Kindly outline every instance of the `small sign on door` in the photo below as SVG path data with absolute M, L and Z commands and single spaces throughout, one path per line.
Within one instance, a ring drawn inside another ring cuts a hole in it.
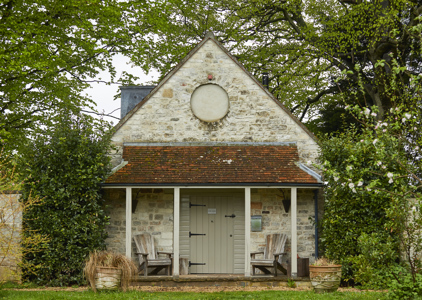
M 208 208 L 208 214 L 216 214 L 216 208 Z

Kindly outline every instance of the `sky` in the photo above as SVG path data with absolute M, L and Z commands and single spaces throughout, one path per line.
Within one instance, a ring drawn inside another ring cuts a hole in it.
M 97 111 L 108 114 L 112 113 L 114 117 L 120 118 L 120 98 L 114 100 L 114 96 L 119 92 L 119 84 L 109 85 L 101 83 L 92 83 L 90 88 L 86 89 L 85 92 L 97 103 Z M 154 70 L 147 74 L 139 67 L 134 67 L 129 63 L 129 59 L 121 55 L 117 55 L 113 60 L 114 65 L 116 68 L 116 73 L 118 76 L 124 71 L 129 72 L 141 78 L 135 84 L 144 85 L 148 85 L 148 82 L 155 80 L 159 77 L 159 73 Z M 101 72 L 97 77 L 105 80 L 109 77 L 107 72 Z M 105 117 L 103 118 L 114 123 L 114 125 L 118 123 L 118 119 L 110 117 Z

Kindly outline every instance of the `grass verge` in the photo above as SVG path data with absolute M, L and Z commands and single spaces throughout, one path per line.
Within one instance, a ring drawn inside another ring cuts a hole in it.
M 154 299 L 185 299 L 183 300 L 199 299 L 203 300 L 207 299 L 246 299 L 250 300 L 273 299 L 281 300 L 302 299 L 308 300 L 331 299 L 366 299 L 371 300 L 380 299 L 384 299 L 386 293 L 372 292 L 338 292 L 327 294 L 316 294 L 312 291 L 269 291 L 237 292 L 222 292 L 208 293 L 186 292 L 142 292 L 138 291 L 120 292 L 103 292 L 95 293 L 91 290 L 87 291 L 53 291 L 41 290 L 37 291 L 19 290 L 3 290 L 0 290 L 0 299 L 17 300 L 25 299 L 38 300 L 85 299 L 95 299 L 116 300 L 123 299 L 127 300 Z

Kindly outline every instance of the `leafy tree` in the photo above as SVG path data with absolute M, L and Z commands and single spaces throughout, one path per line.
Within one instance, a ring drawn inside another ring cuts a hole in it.
M 319 1 L 314 0 L 300 1 L 253 0 L 249 1 L 205 0 L 159 0 L 155 1 L 79 0 L 35 1 L 9 0 L 0 3 L 0 144 L 9 149 L 16 149 L 24 138 L 40 125 L 51 124 L 58 115 L 54 112 L 61 108 L 75 109 L 93 105 L 93 101 L 81 93 L 91 81 L 102 81 L 97 76 L 99 70 L 110 70 L 110 82 L 130 83 L 134 77 L 129 75 L 121 77 L 115 73 L 111 60 L 114 54 L 121 53 L 131 58 L 132 62 L 147 71 L 155 67 L 163 76 L 182 59 L 204 35 L 206 31 L 213 31 L 221 42 L 258 78 L 265 71 L 270 72 L 270 91 L 303 121 L 318 119 L 321 111 L 329 107 L 340 108 L 345 105 L 333 105 L 341 100 L 338 94 L 356 90 L 360 78 L 364 84 L 366 97 L 358 100 L 362 106 L 376 105 L 380 108 L 379 119 L 383 119 L 384 113 L 391 105 L 385 92 L 391 68 L 375 64 L 382 59 L 388 62 L 395 58 L 402 68 L 401 74 L 403 82 L 408 82 L 410 75 L 421 71 L 421 2 L 416 0 L 366 1 L 339 0 Z M 337 81 L 343 71 L 347 74 L 347 80 Z M 327 123 L 324 118 L 316 123 Z
M 171 0 L 165 8 L 166 13 L 169 17 L 169 25 L 151 29 L 161 38 L 151 45 L 149 53 L 137 57 L 134 61 L 140 65 L 154 67 L 164 74 L 182 58 L 204 35 L 209 30 L 214 32 L 219 40 L 255 75 L 260 77 L 263 71 L 270 72 L 270 91 L 303 121 L 318 118 L 320 109 L 332 102 L 347 101 L 347 97 L 339 98 L 339 93 L 346 94 L 358 90 L 358 85 L 362 83 L 365 98 L 349 98 L 363 106 L 379 106 L 378 120 L 382 120 L 392 104 L 386 92 L 391 72 L 389 65 L 394 60 L 399 64 L 401 81 L 408 84 L 410 76 L 421 73 L 421 24 L 422 2 L 412 0 L 378 0 L 370 1 L 350 0 L 308 1 L 296 0 L 287 1 L 269 0 L 235 1 L 219 0 L 205 1 L 199 0 L 195 1 Z M 387 63 L 383 66 L 376 63 L 382 59 Z M 344 79 L 342 73 L 348 75 Z M 344 109 L 343 114 L 349 113 Z
M 342 101 L 336 102 L 329 102 L 323 107 L 319 108 L 319 116 L 307 122 L 306 124 L 309 130 L 319 137 L 319 136 L 323 137 L 327 133 L 334 135 L 339 134 L 339 135 L 348 129 L 352 124 L 358 132 L 361 128 L 361 124 L 345 109 L 346 103 Z
M 24 269 L 25 279 L 44 284 L 57 285 L 82 284 L 84 279 L 82 273 L 84 262 L 91 250 L 98 249 L 103 249 L 106 235 L 104 228 L 108 220 L 105 214 L 100 189 L 100 185 L 110 170 L 107 153 L 110 149 L 110 132 L 108 126 L 103 122 L 84 115 L 73 115 L 65 112 L 60 122 L 56 124 L 53 131 L 46 130 L 38 135 L 37 139 L 29 144 L 23 162 L 26 168 L 26 178 L 23 189 L 23 197 L 26 201 L 31 194 L 37 197 L 42 197 L 43 201 L 40 205 L 32 207 L 24 215 L 24 224 L 29 232 L 36 231 L 41 234 L 50 236 L 45 250 L 41 252 L 33 251 L 25 256 L 26 265 L 41 265 L 34 273 L 28 272 L 28 268 Z M 28 245 L 30 249 L 34 250 L 34 246 Z
M 10 151 L 17 148 L 32 131 L 40 126 L 53 124 L 60 116 L 55 112 L 64 108 L 73 110 L 88 107 L 93 108 L 94 102 L 81 92 L 92 82 L 129 83 L 134 77 L 117 74 L 112 64 L 112 56 L 118 53 L 129 53 L 140 56 L 145 50 L 144 44 L 153 38 L 148 36 L 148 22 L 162 22 L 158 13 L 152 18 L 151 8 L 160 11 L 158 5 L 142 1 L 92 0 L 57 0 L 53 1 L 41 0 L 26 1 L 22 0 L 7 0 L 0 3 L 0 146 Z M 100 70 L 108 70 L 111 76 L 110 81 L 103 81 L 99 78 L 94 79 Z

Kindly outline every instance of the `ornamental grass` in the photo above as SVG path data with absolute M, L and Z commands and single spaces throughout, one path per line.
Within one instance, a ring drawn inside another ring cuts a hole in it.
M 322 258 L 318 258 L 312 265 L 313 266 L 331 266 L 338 265 L 333 261 L 331 261 L 324 257 L 320 257 Z
M 86 278 L 94 292 L 98 291 L 97 290 L 95 284 L 96 277 L 97 273 L 97 267 L 106 267 L 117 268 L 122 270 L 121 281 L 120 285 L 123 291 L 127 291 L 133 276 L 134 276 L 138 273 L 137 267 L 133 261 L 124 255 L 116 253 L 109 251 L 94 251 L 90 253 L 90 254 L 86 262 L 84 270 L 84 274 Z

